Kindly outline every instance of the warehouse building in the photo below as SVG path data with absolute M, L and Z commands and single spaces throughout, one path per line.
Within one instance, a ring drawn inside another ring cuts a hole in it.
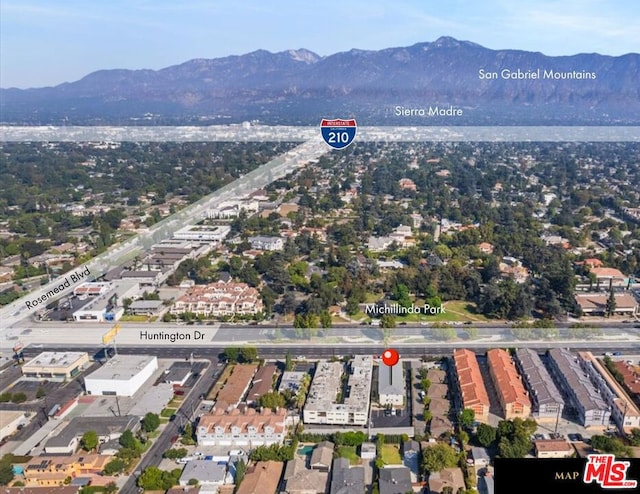
M 85 387 L 87 394 L 97 395 L 133 396 L 153 374 L 158 368 L 157 356 L 135 355 L 117 355 L 109 360 L 100 368 L 85 378 Z

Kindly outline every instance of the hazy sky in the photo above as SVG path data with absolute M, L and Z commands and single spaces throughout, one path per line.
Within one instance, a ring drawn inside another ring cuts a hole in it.
M 595 52 L 614 56 L 640 50 L 640 10 L 637 0 L 307 0 L 237 0 L 233 1 L 197 0 L 0 0 L 0 87 L 38 87 L 76 80 L 95 70 L 114 68 L 161 68 L 195 58 L 212 58 L 246 53 L 258 49 L 273 51 L 307 48 L 323 56 L 352 48 L 378 49 L 434 40 L 444 35 L 475 42 L 492 49 L 511 48 L 542 52 L 549 55 L 565 55 Z

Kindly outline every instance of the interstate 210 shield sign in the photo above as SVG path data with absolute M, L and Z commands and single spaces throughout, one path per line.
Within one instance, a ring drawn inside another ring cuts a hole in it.
M 322 119 L 320 127 L 322 136 L 325 142 L 331 147 L 335 149 L 341 149 L 345 148 L 352 143 L 356 135 L 357 125 L 355 119 Z

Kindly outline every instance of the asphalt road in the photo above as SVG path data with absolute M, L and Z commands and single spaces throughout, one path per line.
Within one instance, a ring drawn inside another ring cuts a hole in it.
M 640 354 L 640 343 L 631 343 L 627 341 L 593 342 L 554 342 L 527 341 L 529 342 L 513 342 L 500 344 L 483 342 L 463 342 L 465 343 L 422 346 L 416 345 L 394 345 L 402 357 L 418 358 L 424 356 L 450 355 L 455 348 L 468 348 L 482 355 L 489 349 L 502 346 L 503 347 L 533 348 L 542 352 L 552 348 L 561 347 L 568 348 L 573 351 L 588 350 L 597 355 L 606 352 L 622 352 L 622 354 Z M 379 356 L 385 348 L 383 345 L 359 345 L 309 344 L 307 345 L 270 345 L 258 346 L 258 354 L 260 358 L 271 359 L 283 359 L 288 351 L 293 358 L 301 357 L 310 358 L 327 358 L 361 354 Z M 195 358 L 204 358 L 216 360 L 228 345 L 220 346 L 205 346 L 198 348 L 167 345 L 163 347 L 151 348 L 147 346 L 118 346 L 118 354 L 144 354 L 151 353 L 159 358 L 187 358 L 193 353 Z M 88 352 L 92 354 L 102 354 L 102 347 L 91 345 L 82 346 L 54 345 L 49 344 L 36 348 L 27 347 L 24 351 L 25 359 L 33 357 L 43 351 L 59 351 L 63 349 L 67 351 Z
M 150 466 L 159 466 L 163 453 L 171 448 L 171 439 L 180 434 L 181 430 L 188 421 L 192 420 L 195 411 L 200 400 L 200 395 L 206 392 L 217 379 L 221 371 L 222 367 L 217 366 L 218 362 L 217 358 L 214 358 L 211 365 L 203 372 L 201 372 L 201 376 L 195 385 L 184 398 L 182 405 L 177 411 L 175 420 L 169 422 L 163 431 L 156 439 L 151 447 L 146 453 L 136 468 L 136 472 L 141 472 L 146 468 Z M 138 492 L 137 479 L 139 474 L 132 474 L 120 491 L 121 494 L 133 494 Z

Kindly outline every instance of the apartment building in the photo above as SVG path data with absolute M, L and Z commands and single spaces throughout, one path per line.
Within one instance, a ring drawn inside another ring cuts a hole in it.
M 548 351 L 551 375 L 559 386 L 569 405 L 576 412 L 579 423 L 586 427 L 607 427 L 611 416 L 611 411 L 609 406 L 602 397 L 578 362 L 578 358 L 566 349 L 562 348 L 555 348 Z
M 240 315 L 254 315 L 264 310 L 260 294 L 257 289 L 244 283 L 232 283 L 217 282 L 206 285 L 198 285 L 193 287 L 184 295 L 178 298 L 171 310 L 171 314 L 178 315 L 188 312 L 207 317 L 214 317 Z
M 640 427 L 640 411 L 633 401 L 608 371 L 603 363 L 599 360 L 590 352 L 578 352 L 578 357 L 581 367 L 587 374 L 592 382 L 611 409 L 611 415 L 619 431 L 624 434 L 630 433 L 632 429 Z
M 516 365 L 523 379 L 525 387 L 528 391 L 532 405 L 531 414 L 538 421 L 548 421 L 557 420 L 562 414 L 564 406 L 564 400 L 561 394 L 543 363 L 540 357 L 534 350 L 526 348 L 516 350 L 515 359 Z
M 516 367 L 508 352 L 502 349 L 492 349 L 487 352 L 487 356 L 490 376 L 497 392 L 498 397 L 504 418 L 508 420 L 518 417 L 525 418 L 531 414 L 531 401 L 516 369 Z
M 361 355 L 354 357 L 348 365 L 346 375 L 347 382 L 345 388 L 342 381 L 345 368 L 341 362 L 334 362 L 320 361 L 317 366 L 313 380 L 310 387 L 303 413 L 303 423 L 308 424 L 326 424 L 363 425 L 367 424 L 370 401 L 371 381 L 373 365 L 373 357 Z
M 264 409 L 260 411 L 246 407 L 240 407 L 228 411 L 216 408 L 210 413 L 201 416 L 196 431 L 198 444 L 204 446 L 232 446 L 236 447 L 247 446 L 253 448 L 264 445 L 281 444 L 285 438 L 286 428 L 285 424 L 286 414 L 286 409 L 279 409 L 274 412 L 270 409 Z
M 486 423 L 488 420 L 490 405 L 489 399 L 475 353 L 466 349 L 456 349 L 453 354 L 453 360 L 454 368 L 453 377 L 460 394 L 458 402 L 458 407 L 462 409 L 468 408 L 474 410 L 477 421 Z

